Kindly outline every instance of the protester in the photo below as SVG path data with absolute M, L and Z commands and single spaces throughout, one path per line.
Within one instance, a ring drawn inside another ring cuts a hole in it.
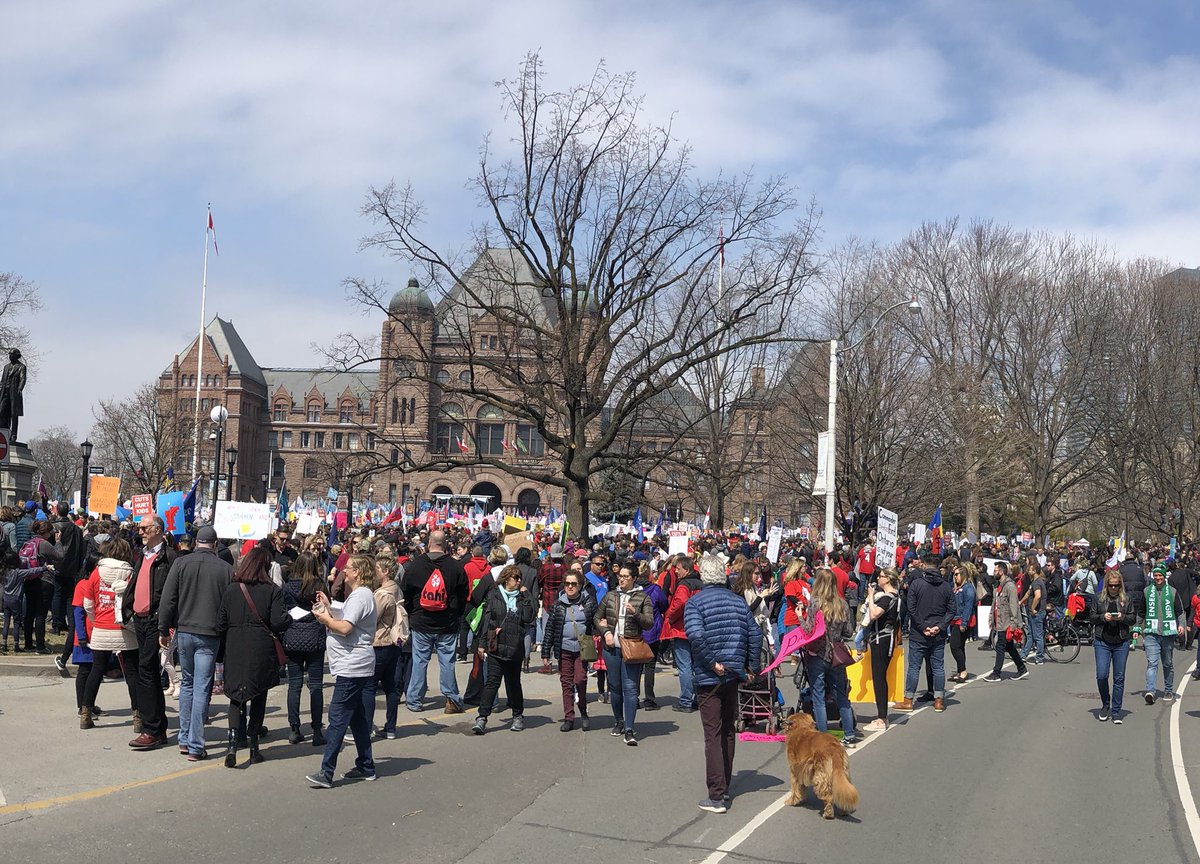
M 885 731 L 888 725 L 888 708 L 889 700 L 888 671 L 896 643 L 899 601 L 896 586 L 898 574 L 894 567 L 887 566 L 877 570 L 875 590 L 868 590 L 866 601 L 868 624 L 865 635 L 871 666 L 872 683 L 878 717 L 863 727 L 865 732 Z
M 128 542 L 120 538 L 112 538 L 101 547 L 102 557 L 89 580 L 91 584 L 84 598 L 84 606 L 92 625 L 88 643 L 94 660 L 85 687 L 79 718 L 81 730 L 95 727 L 91 712 L 113 653 L 119 656 L 128 692 L 135 733 L 141 730 L 138 710 L 135 667 L 137 662 L 137 640 L 132 628 L 123 615 L 122 599 L 132 577 L 132 551 Z
M 595 613 L 594 624 L 602 640 L 605 662 L 610 676 L 616 685 L 612 690 L 611 703 L 615 722 L 610 733 L 615 737 L 623 737 L 627 746 L 637 746 L 637 740 L 634 726 L 637 708 L 637 694 L 643 667 L 652 656 L 649 646 L 645 644 L 642 634 L 653 627 L 654 617 L 650 599 L 637 583 L 638 568 L 635 562 L 629 561 L 619 566 L 617 589 L 609 591 Z
M 957 683 L 965 683 L 968 679 L 965 646 L 971 630 L 976 609 L 975 566 L 969 562 L 963 562 L 955 566 L 952 573 L 956 609 L 954 617 L 951 622 L 949 641 L 951 653 L 956 665 L 955 674 L 950 678 Z
M 542 649 L 543 660 L 558 660 L 564 712 L 559 731 L 573 730 L 577 705 L 583 730 L 589 729 L 590 723 L 587 708 L 587 664 L 583 655 L 595 656 L 595 646 L 593 641 L 594 617 L 597 606 L 591 592 L 584 589 L 585 576 L 570 570 L 563 582 L 563 590 L 551 612 L 546 626 Z M 586 645 L 590 645 L 590 651 L 586 650 Z
M 1146 673 L 1145 703 L 1152 706 L 1156 698 L 1157 677 L 1160 664 L 1163 670 L 1164 702 L 1174 701 L 1174 675 L 1173 652 L 1178 629 L 1177 623 L 1183 616 L 1185 607 L 1174 589 L 1167 582 L 1167 566 L 1160 562 L 1151 571 L 1151 584 L 1145 588 L 1144 619 L 1142 626 L 1147 664 Z
M 1024 601 L 1029 625 L 1025 637 L 1025 642 L 1022 648 L 1023 659 L 1036 665 L 1043 665 L 1045 658 L 1045 623 L 1048 600 L 1047 591 L 1047 577 L 1041 566 L 1030 565 L 1026 568 L 1027 586 Z
M 526 587 L 521 584 L 521 570 L 514 565 L 506 565 L 485 598 L 477 654 L 488 657 L 487 678 L 482 691 L 477 718 L 471 731 L 478 736 L 485 733 L 488 720 L 493 708 L 500 683 L 503 678 L 509 705 L 513 714 L 510 730 L 516 732 L 524 731 L 524 703 L 521 672 L 524 657 L 523 638 L 535 615 L 535 604 Z
M 179 748 L 181 753 L 187 753 L 189 761 L 200 761 L 207 758 L 204 729 L 209 705 L 209 697 L 220 640 L 217 634 L 217 620 L 223 597 L 231 581 L 233 568 L 216 554 L 217 533 L 211 526 L 204 526 L 197 531 L 195 552 L 176 559 L 168 574 L 159 607 L 158 624 L 160 646 L 168 647 L 174 629 L 182 676 L 179 701 Z M 136 749 L 151 749 L 159 744 L 147 745 L 130 744 Z
M 1115 569 L 1105 573 L 1102 590 L 1096 596 L 1092 606 L 1091 621 L 1095 628 L 1093 644 L 1095 658 L 1097 687 L 1102 703 L 1098 718 L 1102 723 L 1111 717 L 1114 724 L 1122 724 L 1121 711 L 1123 700 L 1126 665 L 1131 643 L 1132 628 L 1137 620 L 1137 607 L 1127 594 L 1121 574 Z M 1112 689 L 1110 697 L 1109 684 L 1110 669 L 1112 678 Z
M 705 555 L 700 562 L 699 571 L 703 587 L 687 603 L 684 609 L 685 630 L 690 643 L 703 733 L 708 797 L 699 802 L 698 807 L 706 812 L 723 813 L 728 811 L 736 738 L 735 722 L 738 716 L 738 683 L 743 680 L 752 680 L 759 674 L 763 635 L 744 599 L 728 589 L 722 559 L 714 555 Z
M 1020 601 L 1016 584 L 1010 576 L 1009 563 L 1001 561 L 993 564 L 992 575 L 997 579 L 997 586 L 994 592 L 993 614 L 993 629 L 995 652 L 994 668 L 983 680 L 992 683 L 1002 681 L 1002 670 L 1006 652 L 1017 668 L 1016 681 L 1028 677 L 1027 666 L 1017 646 L 1015 631 L 1020 630 L 1022 622 Z
M 377 621 L 376 608 L 373 593 L 376 577 L 375 561 L 367 555 L 353 555 L 346 563 L 343 577 L 348 596 L 341 609 L 333 608 L 325 592 L 318 592 L 312 615 L 328 630 L 326 650 L 335 684 L 330 703 L 328 733 L 322 762 L 319 771 L 306 777 L 311 786 L 332 789 L 338 756 L 348 727 L 351 731 L 357 752 L 354 768 L 343 774 L 343 779 L 372 781 L 377 779 L 372 751 L 371 722 L 375 705 L 375 655 L 373 644 Z M 447 634 L 453 639 L 457 632 L 452 630 Z
M 561 589 L 566 570 L 564 563 L 564 551 L 561 543 L 553 543 L 550 548 L 547 559 L 543 562 L 539 571 L 539 582 L 541 586 L 541 610 L 538 614 L 535 650 L 539 650 L 543 641 L 545 624 L 550 610 L 556 602 Z M 545 662 L 539 672 L 550 675 L 554 670 L 550 662 Z
M 944 654 L 947 632 L 956 607 L 951 587 L 944 579 L 937 565 L 937 556 L 930 550 L 922 555 L 922 566 L 909 585 L 905 609 L 908 622 L 908 652 L 904 699 L 895 705 L 896 711 L 911 711 L 923 662 L 928 658 L 932 667 L 933 681 L 934 711 L 939 713 L 945 710 L 945 692 Z
M 454 661 L 457 639 L 468 596 L 466 575 L 461 565 L 447 554 L 447 539 L 444 531 L 436 530 L 429 534 L 427 553 L 415 557 L 406 565 L 402 590 L 405 608 L 408 612 L 413 650 L 413 666 L 406 696 L 406 707 L 410 712 L 422 711 L 427 685 L 427 670 L 431 659 L 436 651 L 440 669 L 440 690 L 445 699 L 444 713 L 459 714 L 464 712 L 455 674 Z
M 799 626 L 804 633 L 812 633 L 816 625 L 816 616 L 819 612 L 824 619 L 825 633 L 805 647 L 803 659 L 807 679 L 812 690 L 813 719 L 817 729 L 823 732 L 828 728 L 826 693 L 832 693 L 839 712 L 844 745 L 851 749 L 856 746 L 857 738 L 854 713 L 848 697 L 849 685 L 844 666 L 837 664 L 834 652 L 835 645 L 853 639 L 854 625 L 848 606 L 837 591 L 837 577 L 830 568 L 819 568 L 814 577 L 811 592 L 811 600 Z
M 290 613 L 295 609 L 310 613 L 294 619 L 284 634 L 283 641 L 287 663 L 288 686 L 287 709 L 290 730 L 289 743 L 296 744 L 303 742 L 305 736 L 301 733 L 300 700 L 306 677 L 309 691 L 309 713 L 313 747 L 324 746 L 323 723 L 323 695 L 322 686 L 325 655 L 325 628 L 311 613 L 318 594 L 328 590 L 322 574 L 323 567 L 312 552 L 304 552 L 299 554 L 290 567 L 282 592 L 285 608 Z
M 374 592 L 377 619 L 374 637 L 376 690 L 382 688 L 385 699 L 385 721 L 379 736 L 390 740 L 396 737 L 399 696 L 397 689 L 397 665 L 400 659 L 401 650 L 400 645 L 408 635 L 407 616 L 399 605 L 400 589 L 394 578 L 398 573 L 398 563 L 392 555 L 380 555 L 375 558 L 376 574 L 378 585 Z
M 691 644 L 685 630 L 685 612 L 687 602 L 701 590 L 702 582 L 697 573 L 691 567 L 691 558 L 685 555 L 676 555 L 668 565 L 671 571 L 675 586 L 664 620 L 663 638 L 672 638 L 680 690 L 679 700 L 673 711 L 686 713 L 698 710 L 695 697 Z
M 264 540 L 240 559 L 222 599 L 217 618 L 217 633 L 224 641 L 225 694 L 230 700 L 225 768 L 236 767 L 239 731 L 244 725 L 248 732 L 250 765 L 263 762 L 259 742 L 269 689 L 279 684 L 281 663 L 276 651 L 279 636 L 287 629 L 291 619 L 285 608 L 282 593 L 271 578 L 272 556 L 269 544 Z
M 144 516 L 138 529 L 142 542 L 141 548 L 134 554 L 132 582 L 124 596 L 123 606 L 125 619 L 132 622 L 137 648 L 136 694 L 141 724 L 140 734 L 128 743 L 135 750 L 152 750 L 167 743 L 166 697 L 161 687 L 161 674 L 164 666 L 168 668 L 174 695 L 176 679 L 170 650 L 174 641 L 172 633 L 165 649 L 160 645 L 158 619 L 162 596 L 169 572 L 177 557 L 165 540 L 165 524 L 160 516 Z

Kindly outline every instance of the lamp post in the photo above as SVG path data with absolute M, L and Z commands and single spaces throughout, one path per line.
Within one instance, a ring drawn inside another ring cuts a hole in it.
M 80 491 L 80 506 L 85 516 L 87 512 L 87 504 L 89 477 L 89 463 L 93 448 L 93 444 L 89 440 L 85 439 L 79 446 L 83 464 Z
M 268 489 L 268 473 L 264 471 L 260 475 L 260 480 L 263 492 L 263 500 L 266 501 Z
M 884 319 L 887 315 L 904 306 L 912 313 L 919 314 L 922 308 L 915 296 L 909 301 L 901 301 L 886 309 L 867 330 L 857 342 L 839 349 L 837 339 L 830 340 L 829 380 L 828 389 L 828 429 L 829 445 L 827 449 L 827 455 L 824 546 L 827 555 L 832 552 L 834 543 L 834 528 L 836 516 L 836 474 L 837 456 L 836 433 L 836 416 L 838 385 L 837 379 L 839 354 L 850 351 L 859 346 Z
M 226 462 L 228 467 L 227 478 L 227 490 L 226 501 L 232 500 L 233 474 L 237 458 L 238 452 L 236 447 L 230 446 L 225 450 Z
M 210 412 L 210 419 L 216 426 L 213 465 L 213 476 L 210 499 L 213 507 L 212 516 L 215 520 L 215 504 L 218 499 L 220 470 L 221 466 L 221 454 L 224 425 L 228 417 L 228 410 L 223 406 L 217 405 Z

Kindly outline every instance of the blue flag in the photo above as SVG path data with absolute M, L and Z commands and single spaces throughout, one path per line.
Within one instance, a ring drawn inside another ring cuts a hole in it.
M 633 528 L 636 532 L 638 536 L 638 541 L 641 542 L 644 540 L 644 530 L 641 507 L 639 506 L 636 511 L 633 520 Z
M 189 491 L 183 501 L 183 508 L 186 525 L 194 524 L 195 518 L 196 495 L 199 483 L 198 477 L 193 483 Z
M 939 503 L 932 518 L 927 527 L 933 554 L 941 554 L 942 548 L 942 505 Z
M 278 500 L 278 516 L 281 521 L 286 521 L 289 510 L 288 492 L 286 486 L 286 478 L 281 484 Z

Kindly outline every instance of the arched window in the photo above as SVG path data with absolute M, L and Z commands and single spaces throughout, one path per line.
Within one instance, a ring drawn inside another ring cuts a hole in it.
M 353 402 L 346 400 L 341 403 L 339 411 L 339 424 L 347 424 L 353 422 L 353 413 L 354 407 Z
M 479 454 L 499 456 L 505 453 L 503 413 L 494 405 L 484 405 L 477 411 L 476 440 Z
M 415 397 L 408 400 L 409 404 L 409 416 L 411 424 L 415 422 L 416 405 L 417 401 Z
M 462 407 L 458 403 L 448 402 L 441 405 L 441 413 L 447 417 L 457 419 L 462 419 L 464 415 Z
M 472 374 L 470 370 L 464 370 L 460 372 L 458 377 L 460 382 L 466 384 L 470 384 L 472 380 Z
M 390 455 L 391 457 L 391 465 L 399 465 L 399 452 L 398 448 L 393 448 Z
M 450 382 L 450 374 L 446 369 L 441 369 L 437 374 L 436 378 L 438 385 L 444 386 Z
M 286 421 L 288 413 L 288 404 L 283 401 L 278 401 L 274 404 L 273 419 L 275 421 Z
M 221 385 L 220 380 L 220 376 L 213 376 L 213 387 L 220 387 Z
M 477 419 L 481 420 L 498 421 L 503 419 L 503 414 L 500 409 L 493 405 L 484 405 L 477 411 Z
M 395 423 L 399 421 L 399 401 L 396 397 L 392 399 L 391 416 L 391 422 Z

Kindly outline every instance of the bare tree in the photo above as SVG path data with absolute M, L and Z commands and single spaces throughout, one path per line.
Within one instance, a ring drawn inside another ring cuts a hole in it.
M 796 206 L 792 191 L 778 178 L 756 183 L 751 176 L 697 180 L 686 149 L 667 127 L 645 125 L 631 75 L 610 75 L 601 65 L 589 82 L 562 92 L 547 92 L 539 58 L 529 56 L 516 80 L 499 83 L 505 110 L 514 123 L 515 155 L 498 163 L 492 142 L 485 143 L 475 183 L 489 222 L 477 230 L 469 269 L 435 249 L 419 235 L 424 210 L 412 190 L 391 185 L 371 191 L 365 210 L 380 228 L 362 244 L 421 266 L 447 293 L 437 335 L 467 376 L 438 379 L 443 368 L 416 337 L 405 342 L 416 356 L 383 356 L 370 343 L 347 336 L 330 354 L 341 368 L 382 360 L 412 362 L 408 375 L 436 387 L 438 399 L 490 407 L 534 429 L 548 452 L 548 461 L 529 464 L 477 445 L 463 461 L 494 466 L 512 474 L 564 489 L 571 524 L 587 526 L 593 478 L 607 470 L 627 468 L 637 457 L 617 444 L 633 419 L 679 380 L 718 357 L 788 337 L 796 303 L 813 269 L 808 252 L 815 221 L 810 211 L 791 218 Z M 720 226 L 738 264 L 719 292 L 715 276 Z M 384 310 L 384 286 L 355 279 L 348 284 L 357 301 Z M 743 327 L 764 307 L 773 312 L 767 327 L 743 334 Z M 498 337 L 479 345 L 480 333 Z
M 188 436 L 173 414 L 160 414 L 155 385 L 151 383 L 142 386 L 131 396 L 125 399 L 101 401 L 93 410 L 94 424 L 91 435 L 95 448 L 94 462 L 104 465 L 109 475 L 122 477 L 122 494 L 153 493 L 159 489 L 168 467 L 180 464 L 187 452 Z
M 28 332 L 18 321 L 21 316 L 37 311 L 41 306 L 39 294 L 36 285 L 11 272 L 0 272 L 0 347 L 7 349 L 14 347 L 21 349 L 27 360 L 34 355 L 29 347 Z
M 61 499 L 69 497 L 74 490 L 79 488 L 81 476 L 82 463 L 77 436 L 65 426 L 54 426 L 40 432 L 30 440 L 29 445 L 46 485 L 48 495 L 52 498 Z

